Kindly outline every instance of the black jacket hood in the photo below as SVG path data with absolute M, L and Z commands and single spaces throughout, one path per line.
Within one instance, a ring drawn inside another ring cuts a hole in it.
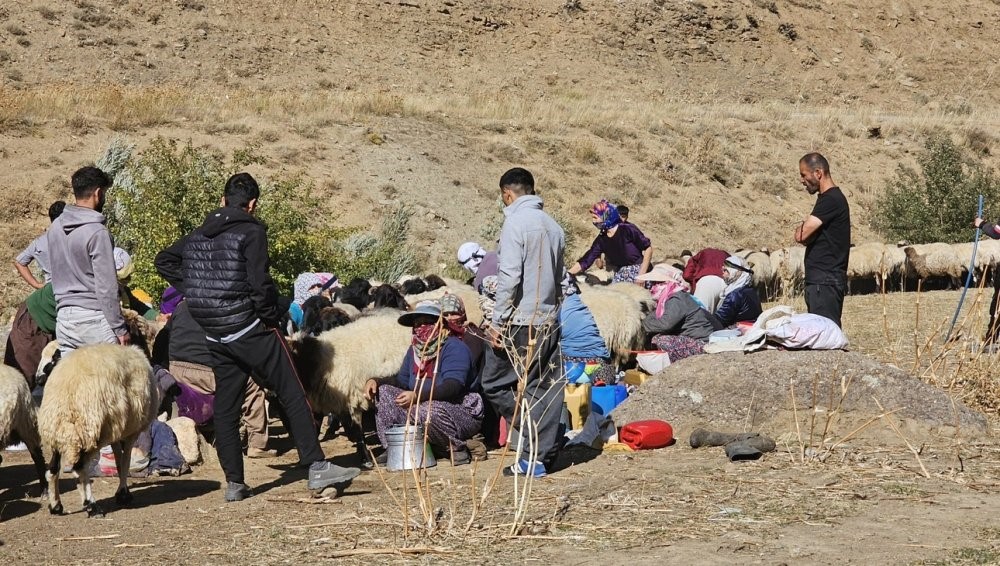
M 212 238 L 224 232 L 235 225 L 244 223 L 261 224 L 260 221 L 242 209 L 233 207 L 226 206 L 215 210 L 208 214 L 201 227 L 202 233 L 207 237 Z

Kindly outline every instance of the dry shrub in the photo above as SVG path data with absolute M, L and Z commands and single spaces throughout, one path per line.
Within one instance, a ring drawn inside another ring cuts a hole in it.
M 404 112 L 404 103 L 401 96 L 382 93 L 375 93 L 358 101 L 355 107 L 356 111 L 362 114 L 381 116 L 389 116 L 402 115 Z
M 597 147 L 591 140 L 582 139 L 576 141 L 573 145 L 573 153 L 577 160 L 583 163 L 592 165 L 600 163 L 602 159 Z
M 522 162 L 525 157 L 525 152 L 521 149 L 511 144 L 500 142 L 490 142 L 487 146 L 487 152 L 504 162 L 513 163 Z

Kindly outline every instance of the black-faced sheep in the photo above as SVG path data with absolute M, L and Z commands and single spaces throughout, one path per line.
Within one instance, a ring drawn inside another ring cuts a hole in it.
M 371 309 L 376 310 L 385 308 L 405 310 L 408 308 L 406 300 L 400 292 L 390 285 L 383 284 L 373 290 L 372 295 Z M 421 280 L 421 289 L 425 287 Z
M 43 444 L 52 454 L 47 474 L 50 495 L 49 508 L 52 514 L 63 513 L 58 486 L 59 475 L 64 464 L 72 468 L 78 475 L 78 490 L 88 516 L 103 516 L 103 511 L 94 499 L 88 467 L 102 446 L 112 445 L 120 482 L 114 498 L 119 505 L 127 504 L 132 498 L 126 483 L 131 449 L 140 432 L 146 429 L 155 417 L 159 401 L 152 369 L 145 354 L 139 348 L 107 344 L 97 344 L 82 347 L 66 355 L 54 369 L 48 379 L 41 407 L 38 412 L 39 433 Z
M 404 295 L 414 295 L 423 293 L 428 290 L 425 282 L 419 278 L 413 278 L 402 282 L 399 290 Z
M 38 430 L 35 404 L 24 376 L 17 369 L 4 365 L 0 369 L 0 446 L 6 446 L 20 441 L 26 445 L 35 466 L 42 494 L 46 492 L 45 465 Z
M 370 292 L 373 286 L 368 281 L 360 278 L 353 278 L 347 285 L 337 290 L 334 298 L 334 302 L 340 302 L 351 305 L 359 311 L 363 311 L 371 301 Z

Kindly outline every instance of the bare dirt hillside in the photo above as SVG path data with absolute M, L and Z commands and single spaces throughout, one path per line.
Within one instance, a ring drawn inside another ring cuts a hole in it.
M 495 182 L 506 167 L 523 164 L 536 172 L 549 207 L 570 227 L 574 256 L 593 238 L 585 206 L 604 196 L 632 205 L 634 221 L 652 236 L 659 256 L 708 245 L 771 247 L 787 244 L 792 223 L 810 209 L 810 200 L 798 186 L 795 161 L 804 151 L 819 150 L 831 157 L 834 175 L 854 203 L 855 240 L 870 240 L 867 205 L 897 163 L 910 163 L 929 132 L 940 127 L 981 153 L 990 154 L 995 144 L 997 87 L 995 82 L 998 5 L 994 2 L 831 2 L 818 0 L 699 2 L 555 0 L 418 0 L 403 2 L 172 2 L 79 0 L 60 4 L 16 0 L 0 6 L 0 184 L 0 253 L 10 255 L 45 226 L 44 206 L 66 192 L 69 172 L 97 156 L 113 135 L 125 134 L 142 146 L 153 136 L 168 136 L 227 151 L 256 142 L 271 160 L 256 172 L 268 177 L 302 172 L 329 194 L 329 212 L 346 224 L 368 224 L 388 205 L 408 203 L 417 213 L 413 235 L 428 269 L 436 269 L 462 240 L 478 238 L 497 214 Z M 3 297 L 25 290 L 4 277 Z

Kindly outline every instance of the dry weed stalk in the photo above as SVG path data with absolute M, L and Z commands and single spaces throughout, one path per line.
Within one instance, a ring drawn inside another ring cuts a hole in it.
M 882 412 L 882 417 L 886 423 L 903 441 L 912 454 L 913 454 L 919 465 L 925 478 L 930 478 L 930 475 L 923 463 L 918 450 L 914 448 L 907 438 L 903 434 L 897 425 L 886 411 L 878 399 L 873 396 L 873 399 Z

